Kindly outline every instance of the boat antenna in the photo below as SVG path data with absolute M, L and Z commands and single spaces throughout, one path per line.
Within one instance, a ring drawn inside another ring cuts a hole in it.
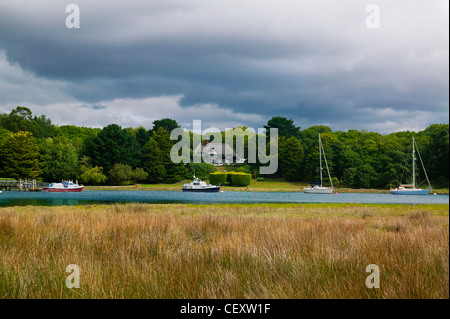
M 415 146 L 414 148 L 415 143 L 414 136 L 412 138 L 412 159 L 413 159 L 412 163 L 412 167 L 413 179 L 412 181 L 413 189 L 417 188 L 415 186 Z
M 320 173 L 320 186 L 321 188 L 323 183 L 322 179 L 323 181 L 322 172 L 323 171 L 322 164 L 322 158 L 321 154 L 322 146 L 320 134 L 319 135 L 319 155 L 320 169 L 319 167 Z
M 406 167 L 408 159 L 409 159 L 409 155 L 411 150 L 408 147 L 408 153 L 406 157 L 405 158 L 405 159 L 402 164 L 403 169 L 402 173 L 400 177 L 400 182 L 402 181 L 405 174 Z M 397 176 L 397 180 L 398 178 L 400 176 Z
M 323 150 L 323 153 L 324 157 L 327 170 L 329 179 L 330 181 L 331 187 L 334 188 L 328 166 L 326 157 L 325 152 L 323 147 L 323 143 L 321 141 L 321 139 L 320 139 L 320 143 Z M 320 134 L 319 133 L 319 138 L 320 138 Z M 321 182 L 322 184 L 322 181 Z
M 417 144 L 416 146 L 417 152 L 419 156 L 420 161 L 422 165 L 425 175 L 427 181 L 431 190 L 432 187 L 431 184 L 427 175 L 427 173 L 423 162 L 420 154 L 419 147 L 418 149 Z

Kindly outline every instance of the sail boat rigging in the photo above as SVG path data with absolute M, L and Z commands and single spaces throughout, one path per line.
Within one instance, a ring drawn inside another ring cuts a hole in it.
M 429 193 L 431 189 L 431 185 L 429 180 L 422 160 L 413 136 L 412 141 L 412 184 L 407 185 L 403 184 L 399 186 L 395 189 L 391 189 L 390 192 L 395 195 L 425 195 Z M 418 152 L 420 161 L 421 161 L 425 174 L 427 180 L 430 188 L 426 189 L 416 188 L 416 182 L 415 153 L 416 147 Z
M 327 162 L 325 153 L 321 139 L 320 134 L 319 135 L 319 161 L 320 169 L 319 167 L 320 175 L 320 185 L 313 185 L 310 187 L 306 188 L 303 190 L 305 193 L 320 194 L 331 194 L 333 191 L 333 186 Z M 322 157 L 322 151 L 323 153 L 325 162 L 328 174 L 329 179 L 331 184 L 331 188 L 327 187 L 323 187 L 323 176 Z

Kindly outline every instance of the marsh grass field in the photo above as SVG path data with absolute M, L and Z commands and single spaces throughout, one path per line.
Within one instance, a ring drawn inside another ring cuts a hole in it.
M 43 207 L 35 206 L 0 208 L 0 298 L 340 298 L 449 298 L 449 205 L 373 205 L 351 204 L 230 204 L 208 205 L 166 204 L 115 204 L 110 205 Z M 66 267 L 70 264 L 77 264 L 80 270 L 80 288 L 68 289 L 66 285 Z M 380 288 L 366 288 L 366 267 L 371 263 L 380 267 Z

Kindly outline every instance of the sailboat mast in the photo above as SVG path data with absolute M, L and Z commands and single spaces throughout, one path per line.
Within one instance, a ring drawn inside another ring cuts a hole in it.
M 412 162 L 413 162 L 412 166 L 413 176 L 412 174 L 413 178 L 412 185 L 414 190 L 415 188 L 415 141 L 413 136 L 412 141 Z
M 322 146 L 320 134 L 319 135 L 319 150 L 320 166 L 320 186 L 321 188 L 323 183 L 322 170 L 322 159 L 321 154 Z

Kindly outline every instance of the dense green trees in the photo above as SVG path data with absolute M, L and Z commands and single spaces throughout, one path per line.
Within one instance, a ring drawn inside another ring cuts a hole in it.
M 164 176 L 166 175 L 166 171 L 163 159 L 162 152 L 158 145 L 157 141 L 152 137 L 151 137 L 148 142 L 144 145 L 143 150 L 143 155 L 142 166 L 149 175 L 148 180 L 152 183 L 160 183 L 164 181 Z
M 209 178 L 210 174 L 216 172 L 217 170 L 215 166 L 211 164 L 205 163 L 190 163 L 186 165 L 187 167 L 187 173 L 186 178 L 190 178 L 189 179 L 193 178 L 195 171 L 195 176 L 199 178 L 200 179 L 205 180 Z
M 153 121 L 153 125 L 152 132 L 156 132 L 160 129 L 158 128 L 162 128 L 170 134 L 170 133 L 173 129 L 178 128 L 180 127 L 176 121 L 172 119 L 166 118 L 164 119 L 162 119 Z
M 148 142 L 149 138 L 151 135 L 151 131 L 146 130 L 145 128 L 141 126 L 136 129 L 135 128 L 134 134 L 138 143 L 142 147 Z
M 149 174 L 149 181 L 156 183 L 161 182 L 174 183 L 182 180 L 186 177 L 187 169 L 183 163 L 176 164 L 171 161 L 170 156 L 170 151 L 175 142 L 170 139 L 170 133 L 160 126 L 153 134 L 143 148 L 143 157 L 142 166 Z
M 317 166 L 314 162 L 318 157 L 318 150 L 317 146 L 310 147 L 313 135 L 321 134 L 332 176 L 338 179 L 345 186 L 355 188 L 367 187 L 378 188 L 388 188 L 396 185 L 397 173 L 402 183 L 411 183 L 411 153 L 412 137 L 415 136 L 428 174 L 434 187 L 448 187 L 448 135 L 449 127 L 448 124 L 432 125 L 424 131 L 418 133 L 410 132 L 400 132 L 384 135 L 372 132 L 351 130 L 332 132 L 328 127 L 312 127 L 302 132 L 300 140 L 305 149 L 304 180 L 312 180 Z M 422 182 L 426 179 L 421 166 L 417 174 Z
M 44 115 L 39 117 L 35 116 L 33 117 L 30 109 L 22 106 L 18 106 L 14 109 L 8 114 L 0 114 L 0 126 L 10 131 L 15 133 L 21 131 L 27 131 L 32 133 L 35 138 L 44 138 L 53 136 L 55 127 L 48 118 Z
M 32 118 L 32 114 L 31 110 L 25 107 L 18 106 L 14 109 L 8 114 L 3 114 L 0 118 L 0 122 L 1 126 L 10 131 L 15 133 L 21 131 L 33 131 Z
M 286 139 L 283 135 L 279 140 L 279 174 L 285 177 L 286 180 L 291 181 L 297 181 L 301 180 L 302 176 L 302 164 L 304 155 L 304 151 L 302 146 L 299 140 L 293 136 Z
M 19 132 L 10 134 L 3 142 L 0 146 L 0 173 L 4 176 L 12 177 L 16 179 L 33 178 L 37 177 L 41 172 L 39 165 L 39 158 L 38 147 L 33 136 L 30 132 L 19 131 Z
M 103 128 L 96 136 L 91 139 L 86 140 L 85 145 L 85 154 L 92 160 L 92 165 L 102 167 L 107 172 L 113 168 L 114 164 L 121 163 L 130 166 L 134 168 L 141 163 L 141 149 L 135 136 L 127 130 L 122 128 L 116 124 L 112 124 Z
M 74 145 L 69 140 L 67 137 L 57 137 L 53 138 L 48 138 L 42 141 L 40 144 L 39 150 L 41 155 L 40 161 L 41 165 L 43 179 L 49 181 L 60 181 L 66 179 L 76 179 L 79 174 L 80 166 L 78 160 L 78 153 Z
M 107 178 L 103 173 L 103 169 L 104 168 L 95 166 L 95 167 L 82 166 L 81 171 L 80 181 L 85 184 L 90 185 L 97 185 L 102 184 L 106 182 Z
M 277 116 L 270 119 L 267 124 L 267 125 L 263 127 L 267 130 L 271 128 L 277 128 L 278 130 L 278 134 L 280 137 L 282 136 L 286 138 L 292 137 L 299 138 L 300 136 L 300 127 L 296 127 L 293 123 L 294 121 L 281 116 Z
M 180 125 L 173 119 L 156 120 L 150 131 L 142 127 L 126 128 L 113 124 L 100 128 L 90 128 L 71 125 L 55 126 L 46 116 L 35 117 L 29 108 L 18 106 L 9 113 L 0 114 L 0 177 L 19 178 L 30 178 L 37 177 L 49 182 L 64 179 L 77 179 L 86 184 L 120 184 L 136 181 L 173 183 L 192 176 L 195 168 L 195 174 L 203 180 L 217 168 L 208 164 L 174 164 L 170 158 L 170 150 L 176 141 L 170 140 L 170 131 Z M 449 124 L 434 124 L 420 132 L 403 131 L 385 135 L 373 132 L 351 130 L 334 132 L 327 126 L 313 126 L 301 131 L 292 120 L 277 115 L 267 122 L 266 129 L 275 127 L 279 129 L 278 150 L 278 168 L 277 175 L 289 180 L 318 181 L 318 135 L 321 135 L 333 183 L 348 187 L 386 188 L 396 185 L 397 175 L 403 183 L 411 183 L 411 143 L 414 136 L 433 187 L 449 187 Z M 244 168 L 253 175 L 261 163 L 246 163 Z M 248 159 L 248 138 L 242 132 L 237 135 L 244 140 L 244 157 Z M 417 161 L 418 177 L 423 182 L 425 178 L 421 165 Z M 192 132 L 188 132 L 191 137 L 190 151 L 192 155 Z M 245 169 L 241 166 L 232 170 Z
M 417 135 L 423 139 L 417 142 L 422 144 L 423 148 L 421 152 L 421 156 L 425 164 L 429 178 L 435 181 L 439 185 L 443 186 L 448 185 L 449 175 L 449 124 L 433 124 Z
M 137 181 L 142 181 L 148 179 L 148 173 L 141 168 L 137 168 L 133 170 L 131 166 L 119 163 L 118 163 L 108 172 L 110 184 L 115 185 L 128 184 L 132 184 Z

